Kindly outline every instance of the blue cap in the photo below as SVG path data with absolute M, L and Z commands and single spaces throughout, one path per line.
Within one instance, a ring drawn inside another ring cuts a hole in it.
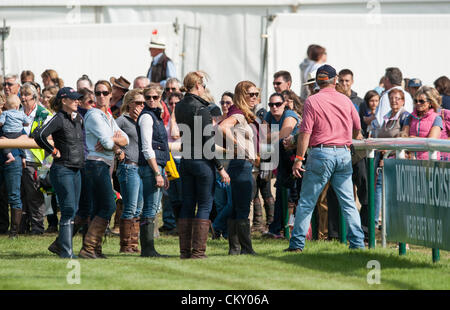
M 68 98 L 73 100 L 77 100 L 83 97 L 84 96 L 76 92 L 73 88 L 69 87 L 62 87 L 58 92 L 56 96 L 58 100 L 59 99 Z
M 412 79 L 410 79 L 407 86 L 410 87 L 421 87 L 422 85 L 422 83 L 420 79 L 414 78 Z
M 337 75 L 336 71 L 332 66 L 328 65 L 325 64 L 317 69 L 316 77 L 316 81 L 325 81 L 329 80 L 333 78 Z

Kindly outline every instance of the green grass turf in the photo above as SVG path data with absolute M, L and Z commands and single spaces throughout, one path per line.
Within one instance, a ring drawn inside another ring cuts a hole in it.
M 228 242 L 224 240 L 208 240 L 207 254 L 209 258 L 201 260 L 179 260 L 178 236 L 162 236 L 156 240 L 156 248 L 160 253 L 171 255 L 167 258 L 142 258 L 137 254 L 119 254 L 119 237 L 109 237 L 104 245 L 104 252 L 109 259 L 85 260 L 79 258 L 81 284 L 68 284 L 66 278 L 71 269 L 67 268 L 68 260 L 59 258 L 47 250 L 48 245 L 55 239 L 56 234 L 40 236 L 20 236 L 14 241 L 4 235 L 0 236 L 0 289 L 22 289 L 26 290 L 43 289 L 80 289 L 171 290 L 213 290 L 217 289 L 230 290 L 305 290 L 386 289 L 450 289 L 450 252 L 441 251 L 441 260 L 433 265 L 431 258 L 431 249 L 411 246 L 406 256 L 400 257 L 394 243 L 385 249 L 378 247 L 372 250 L 352 251 L 338 242 L 313 241 L 307 243 L 303 253 L 286 253 L 281 251 L 288 246 L 287 240 L 269 240 L 256 237 L 252 240 L 258 256 L 227 256 Z M 378 260 L 381 265 L 381 284 L 368 285 L 367 280 L 368 270 L 367 263 L 371 260 Z M 77 235 L 74 239 L 75 255 L 81 249 L 81 236 Z

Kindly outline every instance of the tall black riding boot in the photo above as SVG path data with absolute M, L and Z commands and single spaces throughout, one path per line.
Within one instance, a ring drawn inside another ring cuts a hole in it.
M 140 227 L 140 233 L 141 253 L 140 257 L 162 257 L 165 256 L 160 254 L 155 250 L 154 243 L 154 236 L 155 218 L 141 218 Z
M 72 241 L 73 235 L 73 222 L 70 220 L 66 221 L 63 221 L 65 222 L 60 221 L 60 226 L 58 239 L 59 249 L 60 249 L 59 256 L 62 258 L 77 258 L 73 253 L 73 245 Z
M 254 255 L 256 254 L 252 247 L 250 224 L 248 219 L 240 219 L 236 220 L 237 233 L 241 247 L 241 251 L 240 254 L 249 254 Z
M 236 223 L 237 223 L 235 219 L 228 219 L 227 225 L 228 229 L 229 252 L 228 254 L 231 255 L 239 255 L 241 252 L 241 247 L 237 231 Z

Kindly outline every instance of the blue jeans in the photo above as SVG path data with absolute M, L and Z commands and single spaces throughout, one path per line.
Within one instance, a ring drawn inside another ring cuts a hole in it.
M 180 214 L 180 218 L 189 218 L 208 219 L 212 208 L 214 194 L 215 180 L 215 169 L 213 164 L 209 160 L 195 159 L 182 159 L 180 164 L 182 188 L 183 202 Z M 196 207 L 198 204 L 197 215 L 195 212 Z
M 164 225 L 162 225 L 168 228 L 168 229 L 172 229 L 176 227 L 176 219 L 178 214 L 181 209 L 183 197 L 182 199 L 182 187 L 181 178 L 170 181 L 170 185 L 168 190 L 168 194 L 164 201 L 163 210 L 162 214 Z M 180 172 L 180 159 L 173 158 L 177 169 Z
M 93 211 L 92 202 L 88 197 L 87 192 L 88 194 L 88 188 L 86 178 L 86 170 L 85 166 L 84 168 L 80 169 L 81 179 L 81 190 L 79 202 L 78 206 L 78 210 L 76 214 L 80 217 L 84 219 L 86 219 L 90 217 Z
M 81 188 L 81 175 L 79 169 L 74 169 L 68 168 L 62 165 L 52 164 L 50 171 L 50 181 L 56 193 L 61 213 L 60 223 L 66 223 L 74 219 L 78 206 Z
M 314 148 L 309 151 L 299 201 L 296 212 L 295 220 L 289 247 L 295 249 L 303 249 L 305 244 L 305 237 L 310 224 L 312 214 L 319 196 L 329 179 L 336 194 L 344 217 L 348 228 L 347 238 L 350 243 L 350 248 L 364 248 L 364 234 L 361 227 L 360 216 L 355 204 L 353 191 L 352 172 L 352 164 L 350 152 L 347 148 Z
M 216 181 L 214 195 L 214 201 L 217 211 L 217 215 L 213 223 L 213 228 L 218 231 L 222 232 L 223 236 L 227 236 L 227 220 L 231 217 L 232 205 L 232 199 L 231 186 L 221 183 L 220 176 L 216 172 Z
M 4 181 L 5 185 L 7 194 L 7 200 L 11 207 L 15 209 L 22 209 L 21 190 L 22 164 L 20 156 L 16 156 L 15 161 L 8 164 L 0 164 L 0 186 Z
M 236 219 L 248 219 L 250 210 L 250 203 L 253 197 L 253 180 L 252 171 L 253 165 L 249 161 L 243 160 L 236 160 L 231 160 L 227 170 L 230 177 L 231 182 L 232 202 L 232 211 L 231 218 Z
M 143 207 L 143 184 L 139 174 L 138 166 L 123 163 L 119 163 L 116 174 L 120 185 L 121 194 L 123 203 L 123 211 L 120 219 L 130 219 L 139 217 Z
M 155 174 L 153 170 L 148 164 L 144 166 L 139 166 L 139 175 L 142 181 L 143 189 L 143 206 L 141 218 L 154 218 L 156 215 L 160 206 L 162 195 L 162 188 L 156 187 L 156 181 Z M 163 167 L 158 166 L 160 174 L 163 174 Z
M 91 218 L 98 216 L 108 221 L 109 221 L 116 208 L 115 199 L 115 195 L 111 181 L 110 172 L 110 166 L 103 161 L 87 160 L 85 166 L 85 178 L 87 190 L 86 193 L 88 201 L 92 204 L 93 209 L 92 210 Z

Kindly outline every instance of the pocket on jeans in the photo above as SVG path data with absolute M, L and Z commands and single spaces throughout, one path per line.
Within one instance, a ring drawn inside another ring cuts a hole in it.
M 318 175 L 323 175 L 325 172 L 326 168 L 325 163 L 326 159 L 320 159 L 308 157 L 306 165 L 306 170 Z

